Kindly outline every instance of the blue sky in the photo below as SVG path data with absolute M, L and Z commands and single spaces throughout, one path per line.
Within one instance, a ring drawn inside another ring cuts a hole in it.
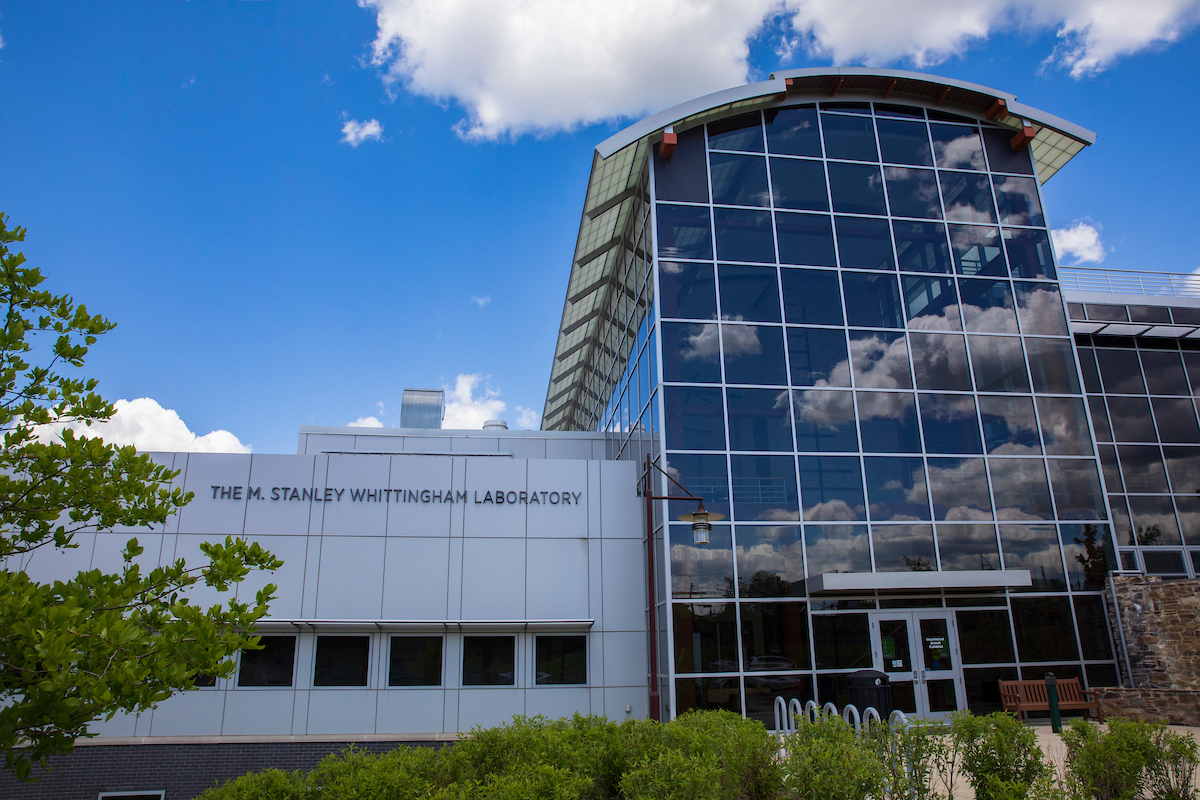
M 30 232 L 23 249 L 56 290 L 67 291 L 120 324 L 94 348 L 88 367 L 109 399 L 151 398 L 155 403 L 130 408 L 123 436 L 161 434 L 160 441 L 183 450 L 189 432 L 229 431 L 194 447 L 243 444 L 258 452 L 293 452 L 298 424 L 341 425 L 367 416 L 397 426 L 403 387 L 459 387 L 457 414 L 535 424 L 541 408 L 594 144 L 647 112 L 781 68 L 864 62 L 920 69 L 1016 93 L 1022 101 L 1096 131 L 1099 140 L 1045 186 L 1051 227 L 1088 223 L 1099 231 L 1106 267 L 1190 272 L 1199 266 L 1196 74 L 1200 74 L 1196 1 L 1156 0 L 1136 4 L 1104 2 L 1084 0 L 840 4 L 751 2 L 672 0 L 641 4 L 615 0 L 600 11 L 543 0 L 515 4 L 468 0 L 305 0 L 244 2 L 0 2 L 0 209 Z M 345 131 L 379 134 L 351 143 Z M 939 13 L 951 24 L 928 24 Z

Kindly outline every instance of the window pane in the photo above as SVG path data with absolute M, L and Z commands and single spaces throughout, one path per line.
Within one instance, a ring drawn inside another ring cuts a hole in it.
M 735 150 L 757 152 L 763 152 L 763 137 L 760 116 L 757 111 L 719 120 L 708 125 L 709 148 L 719 150 Z
M 677 387 L 669 386 L 664 388 L 664 399 L 667 423 L 665 435 L 667 448 L 679 450 L 724 450 L 726 445 L 724 415 L 720 388 Z
M 990 183 L 986 175 L 960 172 L 939 172 L 946 219 L 962 222 L 979 223 L 996 222 L 996 216 L 993 203 Z
M 956 271 L 961 274 L 1007 277 L 1009 272 L 1004 258 L 999 229 L 992 227 L 981 226 L 949 225 L 951 245 Z
M 781 263 L 814 266 L 836 266 L 836 262 L 831 221 L 828 215 L 775 212 L 777 234 L 779 245 L 779 258 Z
M 819 614 L 812 617 L 815 652 L 815 664 L 817 669 L 842 669 L 871 668 L 872 660 L 868 615 L 864 614 Z
M 1156 575 L 1174 575 L 1180 577 L 1184 577 L 1186 573 L 1184 566 L 1182 555 L 1179 551 L 1161 551 L 1145 550 L 1142 555 L 1147 574 Z
M 695 128 L 679 134 L 676 147 L 671 159 L 660 158 L 656 147 L 654 163 L 656 196 L 658 200 L 707 203 L 709 199 L 707 172 L 705 162 L 705 151 L 702 128 Z
M 1060 535 L 1065 557 L 1069 585 L 1073 591 L 1099 591 L 1105 589 L 1108 570 L 1116 568 L 1116 558 L 1108 532 L 1108 525 L 1084 524 L 1060 524 Z
M 787 379 L 782 327 L 722 324 L 722 343 L 725 367 L 725 378 L 727 383 L 777 385 L 786 385 Z
M 854 384 L 861 388 L 912 388 L 906 340 L 903 333 L 864 331 L 850 331 L 850 349 Z
M 1045 231 L 1035 230 L 1015 230 L 1005 228 L 1003 234 L 1007 253 L 1013 277 L 1022 278 L 1037 278 L 1041 277 L 1054 279 L 1056 275 L 1048 237 Z
M 793 447 L 791 421 L 791 411 L 787 390 L 763 389 L 742 389 L 728 388 L 727 393 L 730 438 L 730 449 L 746 451 L 791 451 Z
M 879 166 L 829 162 L 827 166 L 830 184 L 830 192 L 834 211 L 851 214 L 870 214 L 882 216 L 886 215 L 883 184 Z
M 260 650 L 243 650 L 241 654 L 238 683 L 239 686 L 292 686 L 295 650 L 295 636 L 260 636 Z
M 775 252 L 770 212 L 720 208 L 713 209 L 716 232 L 716 250 L 718 259 L 732 261 L 775 263 Z M 709 256 L 683 256 L 679 257 L 704 258 Z
M 929 125 L 937 166 L 942 168 L 980 170 L 985 169 L 982 145 L 977 128 L 954 125 L 935 124 Z
M 804 521 L 838 521 L 865 520 L 866 516 L 861 467 L 857 456 L 800 456 L 798 460 Z
M 872 121 L 869 117 L 855 117 L 838 115 L 822 114 L 821 119 L 824 135 L 826 158 L 866 161 L 879 161 Z
M 1125 397 L 1111 396 L 1107 398 L 1111 411 L 1111 426 L 1115 441 L 1138 442 L 1156 442 L 1157 438 L 1148 398 L 1142 397 Z
M 987 610 L 976 611 L 960 610 L 955 612 L 962 662 L 966 664 L 998 663 L 1015 661 L 1012 643 L 1012 630 L 1007 610 Z
M 1034 455 L 1042 452 L 1032 399 L 1028 397 L 1010 397 L 980 396 L 978 399 L 983 426 L 986 452 L 990 455 Z
M 391 636 L 388 686 L 442 686 L 442 663 L 443 641 L 441 636 Z
M 1101 462 L 1104 481 L 1108 490 L 1114 492 L 1122 492 L 1123 488 L 1115 447 L 1108 445 L 1098 445 L 1098 452 Z
M 922 122 L 882 119 L 877 121 L 880 149 L 883 161 L 887 163 L 906 164 L 921 166 L 933 166 L 933 161 L 926 125 Z
M 914 169 L 899 167 L 888 167 L 884 169 L 890 211 L 893 216 L 932 219 L 942 219 L 936 176 L 933 170 Z
M 1030 157 L 1029 147 L 1024 150 L 1015 150 L 1011 145 L 1011 132 L 997 129 L 984 129 L 984 137 L 990 169 L 995 172 L 1004 172 L 1033 175 L 1034 171 Z
M 662 323 L 663 371 L 664 380 L 671 381 L 716 383 L 721 381 L 719 353 L 718 324 L 666 323 Z
M 822 162 L 795 159 L 771 158 L 770 163 L 772 194 L 774 207 L 810 211 L 829 211 L 829 205 L 824 166 Z
M 794 461 L 792 456 L 734 456 L 731 460 L 735 517 L 739 520 L 787 521 L 799 519 L 799 510 Z
M 367 686 L 369 648 L 370 637 L 360 636 L 317 636 L 314 667 L 314 686 Z
M 535 682 L 539 685 L 562 684 L 587 684 L 586 659 L 586 636 L 537 636 L 535 648 Z
M 1058 398 L 1038 397 L 1037 404 L 1045 450 L 1048 455 L 1093 455 L 1092 440 L 1082 399 L 1072 398 Z
M 1094 435 L 1098 441 L 1113 441 L 1111 430 L 1103 396 L 1093 396 L 1087 398 L 1092 417 Z
M 1016 337 L 1000 336 L 968 336 L 976 387 L 980 391 L 1009 392 L 1029 392 L 1030 388 L 1020 339 Z
M 1031 573 L 1032 583 L 1028 591 L 1065 591 L 1066 584 L 1057 532 L 1054 525 L 999 525 L 1000 537 L 1004 553 L 1005 568 L 1012 570 L 1027 570 Z
M 809 577 L 827 573 L 868 572 L 872 570 L 868 533 L 866 525 L 804 525 L 804 531 Z
M 1143 546 L 1166 545 L 1177 545 L 1182 543 L 1171 500 L 1166 496 L 1131 495 L 1127 498 L 1134 531 L 1136 535 L 1136 544 Z
M 463 686 L 483 685 L 515 685 L 515 638 L 511 636 L 463 636 Z
M 1093 461 L 1086 460 L 1048 459 L 1049 474 L 1059 519 L 1105 519 L 1107 515 L 1097 467 Z
M 1011 289 L 1008 281 L 979 279 L 960 278 L 958 282 L 962 306 L 962 315 L 967 330 L 972 332 L 1017 333 L 1017 326 L 1014 302 Z
M 1078 372 L 1075 363 L 1070 341 L 1066 339 L 1025 338 L 1025 343 L 1035 393 L 1079 394 Z
M 1156 306 L 1127 306 L 1131 321 L 1137 322 L 1144 322 L 1160 324 L 1171 324 L 1171 312 L 1169 308 Z
M 1119 445 L 1117 449 L 1127 492 L 1169 492 L 1166 475 L 1158 446 L 1134 445 Z
M 910 332 L 908 336 L 912 356 L 915 382 L 918 389 L 970 391 L 972 387 L 964 337 L 956 334 Z
M 659 265 L 659 294 L 663 316 L 696 319 L 717 319 L 714 272 L 712 264 L 661 261 Z
M 738 677 L 734 676 L 723 678 L 677 678 L 675 683 L 676 687 L 677 709 L 679 713 L 693 709 L 706 710 L 724 710 L 740 714 L 742 703 Z
M 1005 177 L 997 177 L 995 185 L 1001 224 L 1042 227 L 1045 223 L 1035 180 L 1031 178 Z
M 666 456 L 665 472 L 692 494 L 703 498 L 708 510 L 728 517 L 730 513 L 727 464 L 725 455 L 690 455 L 671 453 Z M 695 510 L 695 503 L 687 501 L 669 501 L 669 516 L 673 518 Z M 672 494 L 673 489 L 667 488 L 663 493 Z M 672 483 L 667 483 L 667 487 L 673 487 Z
M 781 269 L 785 319 L 790 323 L 842 325 L 841 293 L 838 284 L 837 273 L 832 270 L 790 269 Z
M 1106 392 L 1120 394 L 1147 394 L 1141 371 L 1137 352 L 1133 350 L 1097 348 L 1095 354 Z
M 1066 336 L 1070 331 L 1067 326 L 1067 319 L 1062 312 L 1062 297 L 1058 296 L 1058 288 L 1044 283 L 1023 283 L 1019 281 L 1013 284 L 1016 289 L 1016 313 L 1021 319 L 1021 331 L 1027 333 L 1048 333 L 1052 336 Z
M 919 394 L 919 403 L 926 451 L 930 453 L 983 453 L 974 398 L 970 395 Z
M 770 152 L 775 154 L 822 157 L 822 150 L 816 110 L 811 106 L 806 107 L 775 109 L 765 111 L 767 145 Z
M 782 695 L 789 704 L 792 699 L 797 699 L 802 705 L 814 697 L 811 675 L 772 676 L 754 678 L 748 677 L 744 679 L 745 689 L 746 716 L 761 723 L 769 730 L 773 730 L 775 725 L 774 708 L 774 698 Z
M 957 295 L 952 278 L 942 278 L 911 276 L 902 276 L 904 297 L 910 328 L 928 330 L 961 330 L 961 325 Z
M 1187 395 L 1191 394 L 1187 378 L 1184 372 L 1179 353 L 1171 351 L 1153 351 L 1141 350 L 1140 354 L 1146 381 L 1150 394 L 1163 395 Z
M 890 232 L 887 220 L 837 216 L 835 220 L 839 256 L 842 267 L 881 270 L 895 270 Z
M 999 553 L 995 526 L 988 524 L 978 524 L 958 525 L 938 524 L 936 528 L 938 546 L 942 571 L 988 570 L 997 570 L 1002 568 Z
M 846 272 L 842 276 L 846 311 L 850 326 L 903 328 L 903 322 L 898 285 L 894 275 Z
M 1111 639 L 1108 629 L 1107 617 L 1102 599 L 1097 596 L 1073 597 L 1084 659 L 1113 659 Z
M 930 273 L 949 273 L 953 271 L 949 247 L 944 225 L 940 223 L 926 222 L 911 222 L 895 220 L 893 224 L 898 263 L 901 270 Z
M 858 450 L 858 440 L 854 422 L 853 393 L 845 391 L 811 389 L 794 392 L 796 443 L 796 449 L 800 451 L 851 452 Z
M 922 450 L 917 420 L 915 399 L 913 393 L 895 392 L 856 392 L 863 450 L 867 452 L 900 453 L 918 453 Z
M 720 264 L 718 268 L 720 291 L 721 316 L 724 320 L 774 322 L 781 322 L 777 272 L 774 268 Z
M 1085 392 L 1092 393 L 1100 393 L 1102 389 L 1094 350 L 1089 347 L 1077 347 L 1077 351 Z
M 673 599 L 681 599 L 710 597 L 721 598 L 733 596 L 734 577 L 731 526 L 723 524 L 714 524 L 707 545 L 695 544 L 693 534 L 689 525 L 670 525 L 671 590 Z
M 736 620 L 733 603 L 714 603 L 710 604 L 673 604 L 673 610 L 676 671 L 686 673 L 738 672 L 738 654 Z
M 988 491 L 988 483 L 983 459 L 930 458 L 928 462 L 928 478 L 935 519 L 966 522 L 992 519 L 991 501 Z
M 710 159 L 713 200 L 714 204 L 766 207 L 770 205 L 767 177 L 766 161 L 763 157 L 722 153 L 711 153 Z
M 848 350 L 845 331 L 819 328 L 788 328 L 786 333 L 788 346 L 792 384 L 799 386 L 850 386 Z
M 807 615 L 804 603 L 786 602 L 782 603 L 745 603 L 740 606 L 744 668 L 748 671 L 788 671 L 810 668 Z
M 937 562 L 931 525 L 871 525 L 871 533 L 873 541 L 876 572 L 911 572 L 936 570 Z
M 1026 662 L 1061 660 L 1067 661 L 1078 659 L 1078 652 L 1068 599 L 1064 597 L 1021 597 L 1011 599 L 1011 604 L 1019 658 Z
M 770 597 L 803 596 L 805 585 L 803 545 L 799 526 L 754 526 L 738 525 L 736 529 L 736 556 L 739 579 L 739 596 L 744 597 Z
M 704 259 L 712 258 L 711 232 L 708 209 L 689 206 L 677 206 L 657 204 L 659 242 L 658 251 L 660 257 L 673 258 Z
M 1044 464 L 1041 460 L 1029 459 L 997 458 L 990 460 L 990 466 L 997 518 L 1004 520 L 1054 519 Z
M 1172 488 L 1177 493 L 1200 493 L 1200 448 L 1190 447 L 1164 447 L 1163 452 L 1166 462 L 1166 468 L 1169 475 Z
M 866 457 L 864 461 L 866 484 L 870 516 L 873 521 L 894 521 L 927 520 L 931 518 L 928 501 L 928 490 L 923 461 L 918 457 Z

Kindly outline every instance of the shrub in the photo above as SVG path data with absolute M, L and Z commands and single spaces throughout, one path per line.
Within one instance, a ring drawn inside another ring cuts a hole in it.
M 797 721 L 797 731 L 786 738 L 787 757 L 784 766 L 784 784 L 788 798 L 818 798 L 822 800 L 864 800 L 868 797 L 882 797 L 885 787 L 884 767 L 874 747 L 863 737 L 858 736 L 850 726 L 839 717 L 829 716 L 814 722 L 802 718 Z
M 621 796 L 630 800 L 719 800 L 727 795 L 722 788 L 722 772 L 712 753 L 700 756 L 686 754 L 678 750 L 666 749 L 636 761 L 620 781 Z
M 276 769 L 268 769 L 262 772 L 250 773 L 233 779 L 219 786 L 208 790 L 200 796 L 205 800 L 305 800 L 306 795 L 300 773 L 286 773 Z
M 345 751 L 327 756 L 302 780 L 308 796 L 328 800 L 405 800 L 420 796 L 432 788 L 431 779 L 435 773 L 434 766 L 437 755 L 433 749 L 401 747 L 379 756 L 352 748 Z
M 1196 800 L 1197 794 L 1195 783 L 1196 773 L 1200 766 L 1200 749 L 1192 735 L 1175 733 L 1162 724 L 1153 731 L 1152 740 L 1157 757 L 1148 767 L 1146 794 L 1153 800 Z
M 961 760 L 961 767 L 978 800 L 1005 800 L 1028 797 L 1028 789 L 1049 775 L 1049 767 L 1037 743 L 1036 734 L 1030 729 L 1024 727 L 1014 715 L 1004 712 L 998 712 L 985 716 L 975 716 L 967 712 L 959 712 L 952 717 L 951 732 Z
M 1190 736 L 1174 733 L 1164 724 L 1118 719 L 1110 719 L 1107 732 L 1101 733 L 1098 727 L 1077 719 L 1062 736 L 1067 747 L 1066 772 L 1080 796 L 1097 800 L 1131 800 L 1140 796 L 1154 800 L 1193 800 L 1196 796 L 1194 780 L 1199 759 L 1197 744 Z
M 866 741 L 874 750 L 880 762 L 885 782 L 884 797 L 896 800 L 938 800 L 941 796 L 934 783 L 939 778 L 949 787 L 945 772 L 947 761 L 952 755 L 943 726 L 935 721 L 917 720 L 908 725 L 878 724 L 870 726 L 865 733 Z

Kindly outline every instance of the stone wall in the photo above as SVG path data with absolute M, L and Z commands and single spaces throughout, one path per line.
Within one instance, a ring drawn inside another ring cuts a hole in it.
M 1101 710 L 1105 717 L 1119 717 L 1152 722 L 1166 722 L 1173 725 L 1200 726 L 1200 691 L 1165 689 L 1130 689 L 1113 687 L 1098 689 Z
M 1132 673 L 1130 677 L 1133 688 L 1146 689 L 1200 691 L 1200 579 L 1164 581 L 1157 576 L 1114 576 L 1111 589 L 1106 591 L 1109 608 L 1116 606 Z

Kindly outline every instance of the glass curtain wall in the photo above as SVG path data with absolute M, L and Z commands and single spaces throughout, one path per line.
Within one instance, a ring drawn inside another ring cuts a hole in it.
M 1122 568 L 1167 577 L 1194 577 L 1200 574 L 1200 548 L 1200 532 L 1200 433 L 1194 397 L 1200 394 L 1200 342 L 1165 337 L 1076 336 L 1084 385 L 1094 425 Z M 1114 305 L 1071 305 L 1071 318 L 1092 321 L 1166 324 L 1178 324 L 1200 318 L 1199 309 Z
M 664 469 L 728 521 L 715 526 L 708 545 L 695 545 L 687 524 L 671 523 L 664 556 L 671 601 L 672 714 L 691 708 L 728 708 L 772 724 L 775 695 L 844 703 L 847 673 L 872 666 L 870 611 L 888 608 L 953 608 L 968 705 L 979 712 L 1000 707 L 996 680 L 1039 677 L 1047 670 L 1097 686 L 1116 683 L 1116 675 L 1100 590 L 1110 559 L 1108 512 L 1030 155 L 1010 148 L 1011 132 L 938 111 L 887 104 L 832 102 L 783 107 L 731 117 L 683 131 L 671 159 L 652 159 Z M 810 577 L 833 572 L 994 570 L 1029 569 L 1034 583 L 1028 589 L 910 595 L 812 596 L 805 587 Z M 670 502 L 669 519 L 694 509 L 694 504 Z

